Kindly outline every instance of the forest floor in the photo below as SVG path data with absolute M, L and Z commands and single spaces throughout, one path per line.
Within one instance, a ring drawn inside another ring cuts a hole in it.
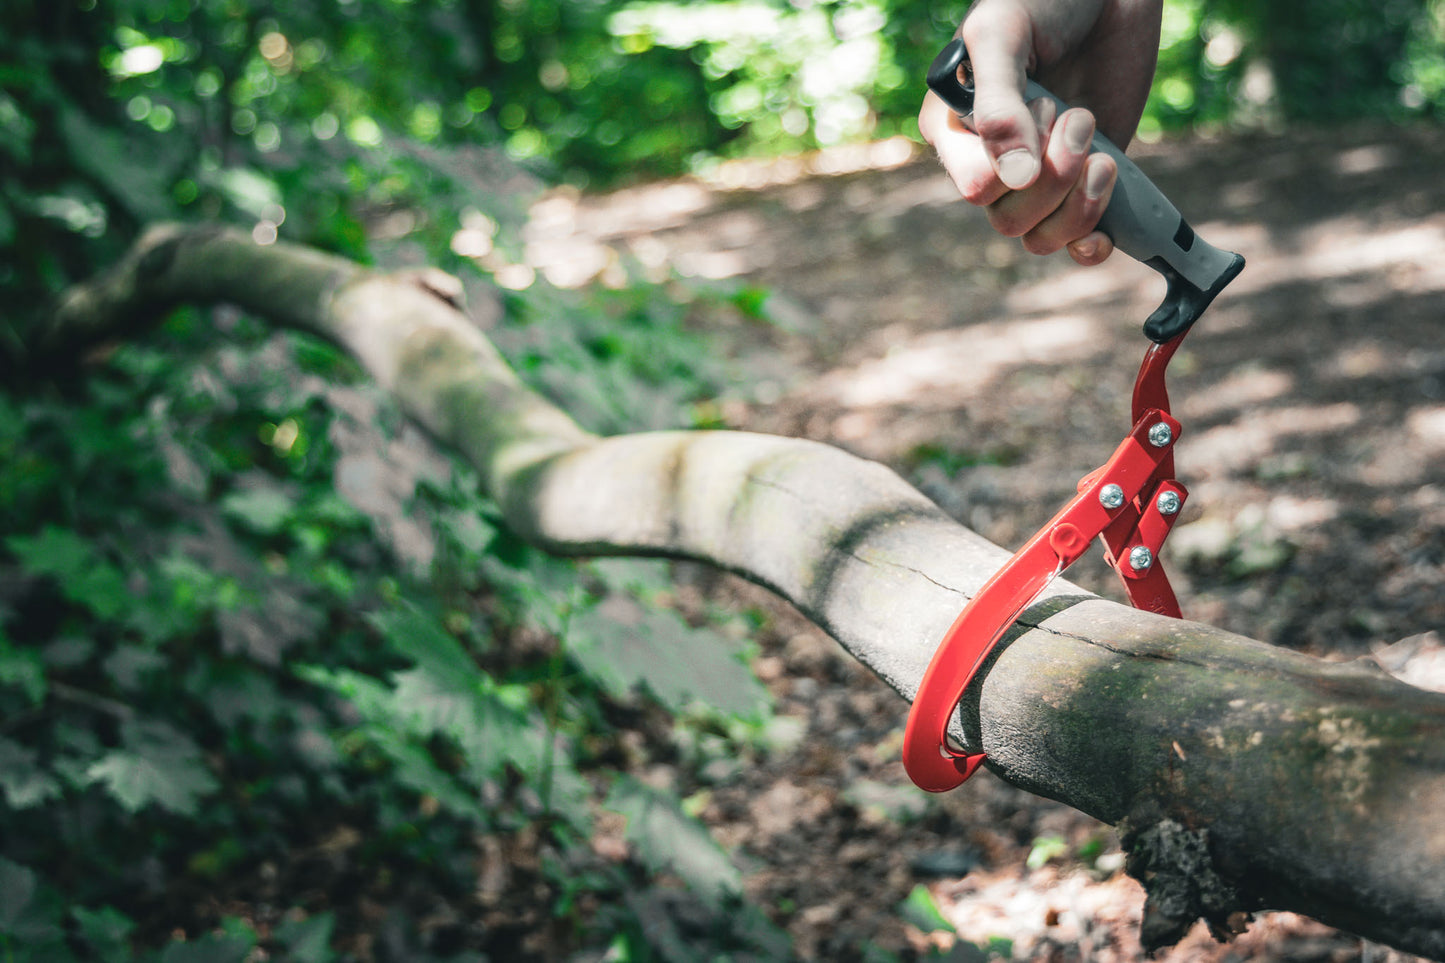
M 1247 255 L 1248 267 L 1205 316 L 1171 367 L 1174 410 L 1186 428 L 1177 468 L 1192 497 L 1164 555 L 1188 618 L 1330 659 L 1359 659 L 1408 638 L 1381 658 L 1418 670 L 1427 667 L 1445 621 L 1445 194 L 1445 131 L 1376 127 L 1142 146 L 1136 156 L 1206 240 Z M 1139 326 L 1163 294 L 1158 276 L 1120 254 L 1095 270 L 1026 254 L 963 204 L 935 161 L 894 142 L 851 154 L 725 168 L 714 178 L 647 185 L 599 197 L 551 194 L 534 208 L 526 260 L 547 277 L 572 285 L 625 260 L 649 271 L 759 285 L 774 323 L 719 333 L 751 386 L 722 410 L 729 426 L 825 441 L 892 466 L 962 522 L 1004 547 L 1021 544 L 1112 449 L 1127 428 L 1129 390 L 1145 344 Z M 897 908 L 918 883 L 926 884 L 961 939 L 1032 960 L 1129 961 L 1143 958 L 1136 935 L 1143 890 L 1122 872 L 1117 837 L 1091 818 L 983 775 L 937 798 L 912 789 L 898 759 L 906 704 L 826 637 L 764 592 L 726 579 L 707 587 L 775 612 L 756 667 L 778 698 L 778 712 L 807 726 L 799 746 L 715 786 L 702 817 L 750 865 L 749 894 L 788 928 L 801 955 L 823 960 L 856 958 L 867 943 L 897 952 L 935 940 L 903 922 Z M 1263 914 L 1231 945 L 1216 945 L 1201 924 L 1162 960 L 1404 960 L 1400 955 L 1289 914 Z M 1103 563 L 1087 559 L 1069 577 L 1108 597 L 1122 598 Z

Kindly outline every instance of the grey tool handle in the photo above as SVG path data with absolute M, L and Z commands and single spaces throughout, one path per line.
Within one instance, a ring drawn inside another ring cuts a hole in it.
M 1244 258 L 1239 254 L 1218 249 L 1199 238 L 1162 191 L 1109 139 L 1096 131 L 1090 152 L 1103 152 L 1113 157 L 1119 170 L 1110 202 L 1097 227 L 1111 238 L 1115 247 L 1162 274 L 1168 284 L 1164 301 L 1145 322 L 1144 331 L 1151 340 L 1161 344 L 1183 333 L 1196 321 L 1221 290 L 1244 268 Z M 968 54 L 961 39 L 955 38 L 937 55 L 927 74 L 927 84 L 968 124 L 973 110 L 974 90 L 971 77 L 966 81 L 959 78 L 959 68 L 968 66 Z M 1031 79 L 1026 85 L 1025 100 L 1049 97 L 1062 113 L 1069 106 Z

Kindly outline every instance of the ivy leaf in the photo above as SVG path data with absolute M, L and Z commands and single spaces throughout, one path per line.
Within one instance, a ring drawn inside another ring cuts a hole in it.
M 160 954 L 160 963 L 243 963 L 248 959 L 257 942 L 256 935 L 248 926 L 233 919 L 223 920 L 223 929 L 219 932 L 209 933 L 199 939 L 182 942 L 173 942 Z
M 29 868 L 0 857 L 0 938 L 0 948 L 8 946 L 12 940 L 33 952 L 41 950 L 42 945 L 56 943 L 62 935 L 59 925 L 59 912 L 52 895 L 42 891 L 35 872 Z M 41 952 L 29 959 L 47 958 Z
M 16 224 L 15 219 L 4 197 L 0 195 L 0 245 L 8 245 L 14 240 Z
M 59 129 L 69 151 L 68 155 L 79 168 L 102 184 L 120 199 L 138 221 L 147 222 L 174 217 L 175 209 L 168 191 L 168 175 L 165 165 L 157 163 L 160 144 L 158 137 L 147 144 L 148 150 L 138 151 L 135 143 L 119 130 L 99 125 L 79 110 L 68 107 L 60 112 Z
M 295 509 L 295 499 L 277 486 L 257 486 L 231 492 L 222 499 L 220 505 L 224 513 L 245 527 L 260 535 L 273 535 L 281 531 Z
M 714 630 L 690 627 L 678 614 L 663 610 L 648 610 L 627 596 L 613 595 L 599 605 L 572 618 L 566 640 L 568 650 L 581 669 L 612 694 L 626 695 L 639 686 L 645 686 L 662 705 L 677 713 L 699 701 L 720 712 L 752 719 L 760 718 L 767 704 L 767 692 L 748 666 L 738 658 L 735 647 Z
M 405 603 L 401 608 L 368 614 L 367 619 L 396 650 L 401 655 L 440 677 L 455 679 L 470 684 L 478 681 L 484 676 L 473 658 L 460 643 L 434 616 L 417 606 Z
M 454 738 L 476 773 L 486 777 L 496 776 L 508 762 L 523 772 L 535 772 L 543 754 L 542 726 L 526 712 L 509 704 L 489 677 L 478 666 L 466 649 L 430 613 L 411 605 L 370 615 L 369 620 L 400 653 L 414 663 L 413 668 L 394 673 L 390 712 L 409 730 L 423 736 L 438 734 Z
M 391 776 L 397 783 L 421 795 L 430 796 L 443 808 L 459 816 L 485 825 L 488 821 L 488 814 L 475 795 L 461 784 L 456 778 L 439 767 L 427 747 L 385 726 L 373 726 L 367 731 L 376 746 L 393 764 Z
M 48 688 L 42 659 L 37 652 L 13 648 L 0 629 L 0 685 L 12 685 L 18 687 L 34 705 L 39 705 L 44 699 Z
M 102 665 L 106 673 L 120 688 L 130 691 L 139 689 L 145 676 L 151 675 L 170 666 L 171 662 L 159 653 L 139 646 L 122 644 L 102 660 Z
M 330 963 L 335 957 L 329 946 L 335 922 L 335 915 L 328 910 L 304 920 L 283 920 L 275 929 L 275 938 L 287 948 L 286 958 L 297 963 Z
M 60 794 L 60 784 L 52 775 L 39 767 L 36 762 L 37 754 L 34 750 L 5 739 L 0 739 L 0 789 L 8 805 L 15 810 L 30 808 Z
M 675 795 L 656 790 L 628 776 L 616 780 L 605 804 L 606 808 L 623 816 L 627 819 L 626 838 L 635 848 L 640 859 L 653 871 L 671 871 L 682 877 L 697 895 L 715 909 L 741 892 L 741 874 L 703 825 L 685 813 Z
M 95 958 L 118 963 L 131 959 L 132 955 L 129 946 L 129 937 L 135 926 L 134 921 L 122 913 L 108 906 L 93 910 L 78 906 L 71 909 L 71 914 L 83 939 L 93 951 Z
M 181 815 L 195 815 L 200 798 L 216 789 L 217 781 L 206 766 L 199 749 L 188 737 L 169 726 L 160 723 L 129 720 L 122 724 L 122 748 L 108 752 L 86 769 L 86 776 L 92 782 L 100 783 L 131 813 L 152 804 Z
M 414 669 L 394 674 L 394 704 L 396 713 L 413 730 L 425 735 L 438 734 L 454 738 L 474 772 L 487 777 L 499 775 L 508 762 L 524 774 L 534 772 L 541 763 L 545 743 L 541 721 L 505 702 L 488 680 L 469 680 L 446 675 L 420 665 Z
M 36 536 L 12 536 L 6 539 L 7 546 L 31 574 L 53 578 L 64 595 L 72 601 L 88 609 L 102 619 L 115 619 L 132 606 L 131 594 L 121 571 L 103 558 L 93 544 L 73 531 L 55 526 L 47 526 Z

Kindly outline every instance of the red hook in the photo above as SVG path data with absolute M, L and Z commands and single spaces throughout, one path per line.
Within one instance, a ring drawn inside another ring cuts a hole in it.
M 1170 415 L 1164 376 L 1168 364 L 1188 330 L 1167 341 L 1151 345 L 1141 365 L 1132 396 L 1133 428 L 1104 465 L 1081 479 L 1077 494 L 978 591 L 947 631 L 924 674 L 905 728 L 903 760 L 910 778 L 923 789 L 936 792 L 952 789 L 970 777 L 984 761 L 987 754 L 962 752 L 951 745 L 946 731 L 961 697 L 1000 639 L 1051 580 L 1080 558 L 1097 536 L 1104 542 L 1106 559 L 1120 576 L 1133 606 L 1177 618 L 1181 613 L 1158 553 L 1188 494 L 1173 477 L 1173 449 L 1181 433 L 1181 424 Z

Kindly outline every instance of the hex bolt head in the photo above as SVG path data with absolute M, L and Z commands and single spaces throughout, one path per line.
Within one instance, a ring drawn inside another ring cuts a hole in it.
M 1170 491 L 1165 491 L 1160 493 L 1156 501 L 1156 506 L 1161 515 L 1171 516 L 1179 512 L 1182 504 L 1180 497 L 1176 492 Z
M 1129 552 L 1129 565 L 1136 571 L 1145 571 L 1153 564 L 1153 555 L 1149 548 L 1142 546 L 1137 546 Z
M 1101 488 L 1098 495 L 1100 503 L 1106 509 L 1116 509 L 1124 504 L 1124 494 L 1122 489 L 1119 485 L 1110 483 Z
M 1150 427 L 1148 433 L 1148 440 L 1155 447 L 1163 448 L 1172 442 L 1173 438 L 1172 430 L 1168 424 L 1161 421 Z

